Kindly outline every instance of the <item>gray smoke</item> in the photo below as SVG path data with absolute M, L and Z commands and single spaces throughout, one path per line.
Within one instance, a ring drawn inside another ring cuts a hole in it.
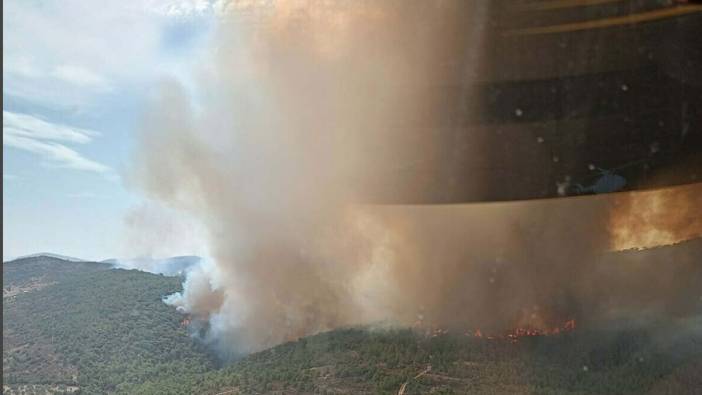
M 402 326 L 419 325 L 500 330 L 518 325 L 542 326 L 580 316 L 603 316 L 619 309 L 634 310 L 640 307 L 635 298 L 622 297 L 615 290 L 639 283 L 602 263 L 610 244 L 612 199 L 599 197 L 538 202 L 449 206 L 373 206 L 370 198 L 390 189 L 395 196 L 424 187 L 422 174 L 409 174 L 413 184 L 399 183 L 402 166 L 395 172 L 379 171 L 421 159 L 432 153 L 432 135 L 405 137 L 407 118 L 430 125 L 437 114 L 422 109 L 435 108 L 432 86 L 458 78 L 470 80 L 480 68 L 479 57 L 487 2 L 292 2 L 279 2 L 270 7 L 233 9 L 222 21 L 204 66 L 194 73 L 198 88 L 194 96 L 175 81 L 164 82 L 145 119 L 132 180 L 148 197 L 199 220 L 206 230 L 211 260 L 190 271 L 182 292 L 166 300 L 203 323 L 207 338 L 228 352 L 246 353 L 298 337 L 343 326 L 383 323 Z M 446 75 L 440 61 L 461 52 L 460 75 Z M 480 145 L 465 147 L 463 155 L 480 155 Z M 669 288 L 651 293 L 665 299 Z M 680 263 L 683 272 L 691 270 L 688 261 Z M 474 188 L 481 188 L 476 175 Z

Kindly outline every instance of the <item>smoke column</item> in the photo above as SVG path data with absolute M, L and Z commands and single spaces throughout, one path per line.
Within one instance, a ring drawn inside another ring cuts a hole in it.
M 166 300 L 204 324 L 205 338 L 226 353 L 243 354 L 316 332 L 351 325 L 386 324 L 404 326 L 430 324 L 452 328 L 477 327 L 502 330 L 525 320 L 535 326 L 576 315 L 603 316 L 618 309 L 637 310 L 637 298 L 629 298 L 630 273 L 598 263 L 611 247 L 611 209 L 616 206 L 610 197 L 578 198 L 547 202 L 484 204 L 460 206 L 388 206 L 365 204 L 389 190 L 396 197 L 423 187 L 422 175 L 412 175 L 413 184 L 397 182 L 402 166 L 396 172 L 378 171 L 425 158 L 433 152 L 432 134 L 407 136 L 406 121 L 432 123 L 435 100 L 430 87 L 445 80 L 468 79 L 477 73 L 487 2 L 320 2 L 287 1 L 264 7 L 233 6 L 227 10 L 203 67 L 194 73 L 198 85 L 195 96 L 175 81 L 165 81 L 145 118 L 132 181 L 150 198 L 199 220 L 206 230 L 211 261 L 189 273 L 182 292 Z M 460 52 L 459 75 L 445 75 L 441 63 Z M 481 155 L 478 143 L 464 149 L 464 156 Z M 649 294 L 667 301 L 670 286 Z M 691 265 L 682 259 L 677 271 L 689 274 Z M 482 183 L 476 175 L 474 189 Z

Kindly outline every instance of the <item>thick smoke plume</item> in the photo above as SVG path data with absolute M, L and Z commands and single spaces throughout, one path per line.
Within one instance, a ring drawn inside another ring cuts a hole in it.
M 432 133 L 407 137 L 406 124 L 435 124 L 433 87 L 447 80 L 471 80 L 478 72 L 486 2 L 357 2 L 280 2 L 271 7 L 235 8 L 222 21 L 206 66 L 196 72 L 197 92 L 190 92 L 174 81 L 165 82 L 145 120 L 135 175 L 136 184 L 152 198 L 201 221 L 207 230 L 211 260 L 190 272 L 182 292 L 166 300 L 205 324 L 205 336 L 228 352 L 245 353 L 305 335 L 342 326 L 375 323 L 501 330 L 517 325 L 541 326 L 576 317 L 603 317 L 616 311 L 650 309 L 649 299 L 660 301 L 653 309 L 666 310 L 677 277 L 694 271 L 687 255 L 678 262 L 669 282 L 650 292 L 644 301 L 635 297 L 652 272 L 641 262 L 613 266 L 610 251 L 613 207 L 621 207 L 625 198 L 589 197 L 553 201 L 455 206 L 387 206 L 367 204 L 387 192 L 396 197 L 423 188 L 423 174 L 410 174 L 413 183 L 403 182 L 403 164 L 423 159 L 434 153 Z M 480 155 L 479 141 L 463 149 L 462 155 Z M 459 52 L 458 66 L 441 67 Z M 482 183 L 476 175 L 474 189 Z M 445 75 L 451 69 L 460 75 Z

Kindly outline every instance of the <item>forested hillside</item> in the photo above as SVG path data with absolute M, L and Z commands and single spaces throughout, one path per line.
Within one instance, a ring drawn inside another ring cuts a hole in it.
M 426 338 L 407 330 L 395 331 L 369 331 L 361 329 L 345 329 L 317 335 L 261 352 L 223 369 L 195 378 L 172 378 L 163 383 L 150 383 L 139 388 L 140 393 L 176 393 L 177 389 L 187 389 L 182 393 L 289 394 L 396 394 L 401 391 L 405 394 L 679 394 L 698 394 L 702 388 L 702 322 L 696 321 L 663 328 L 592 331 L 584 334 L 570 333 L 559 336 L 525 338 L 516 343 L 488 340 L 450 334 Z
M 3 367 L 4 393 L 161 394 L 442 394 L 695 394 L 702 390 L 702 318 L 636 325 L 624 322 L 599 328 L 582 328 L 557 335 L 520 338 L 516 343 L 506 339 L 489 340 L 459 333 L 443 333 L 431 337 L 408 330 L 347 328 L 304 338 L 225 364 L 219 363 L 212 352 L 190 335 L 181 315 L 161 301 L 163 296 L 180 290 L 182 278 L 155 275 L 143 272 L 109 269 L 107 265 L 46 260 L 39 262 L 4 263 L 5 289 L 23 286 L 22 291 L 3 297 Z
M 133 385 L 155 379 L 198 374 L 216 368 L 215 359 L 196 341 L 190 337 L 185 327 L 181 324 L 182 316 L 161 301 L 163 296 L 180 290 L 182 278 L 161 276 L 138 271 L 111 270 L 107 264 L 67 262 L 50 258 L 41 258 L 3 264 L 5 290 L 22 289 L 19 293 L 3 296 L 3 380 L 6 394 L 18 389 L 37 384 L 37 393 L 50 386 L 62 390 L 93 394 L 119 392 L 130 393 Z

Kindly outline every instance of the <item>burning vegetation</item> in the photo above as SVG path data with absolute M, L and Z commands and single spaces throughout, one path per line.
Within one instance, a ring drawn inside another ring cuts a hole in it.
M 521 337 L 532 337 L 557 335 L 568 332 L 574 331 L 576 327 L 576 320 L 571 319 L 558 326 L 550 327 L 541 327 L 529 326 L 517 327 L 502 333 L 484 333 L 479 327 L 473 331 L 467 331 L 463 332 L 463 336 L 473 337 L 488 340 L 504 340 L 516 343 Z M 451 330 L 436 327 L 430 328 L 424 328 L 420 325 L 415 325 L 414 329 L 420 333 L 427 337 L 435 337 L 449 334 Z
M 614 198 L 614 206 L 610 219 L 611 248 L 618 251 L 630 249 L 643 249 L 675 244 L 684 241 L 702 237 L 702 183 L 649 191 L 633 192 L 619 195 Z

